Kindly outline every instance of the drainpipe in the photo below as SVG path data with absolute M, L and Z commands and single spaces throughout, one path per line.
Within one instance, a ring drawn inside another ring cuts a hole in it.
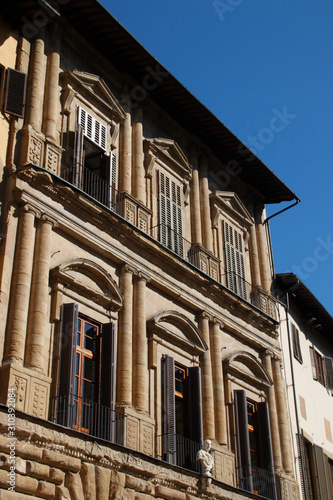
M 283 307 L 285 311 L 287 328 L 288 346 L 290 362 L 290 367 L 292 382 L 292 387 L 295 413 L 297 433 L 297 437 L 300 456 L 300 461 L 302 476 L 304 479 L 305 475 L 305 470 L 302 452 L 302 444 L 300 431 L 296 391 L 294 371 L 293 364 L 293 357 L 291 339 L 289 319 L 289 295 L 299 284 L 299 280 L 298 277 L 296 283 L 291 286 L 285 293 L 286 297 L 286 304 L 278 300 L 278 301 Z M 305 488 L 305 500 L 308 500 L 308 496 Z

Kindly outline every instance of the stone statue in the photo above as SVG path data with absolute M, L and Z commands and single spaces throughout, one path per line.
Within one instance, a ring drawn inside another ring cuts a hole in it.
M 197 460 L 201 462 L 203 470 L 203 476 L 208 479 L 207 480 L 207 487 L 211 482 L 212 474 L 212 470 L 214 465 L 214 461 L 213 457 L 210 452 L 211 448 L 211 441 L 207 439 L 207 440 L 204 441 L 203 449 L 200 449 L 197 453 L 197 457 L 196 455 Z

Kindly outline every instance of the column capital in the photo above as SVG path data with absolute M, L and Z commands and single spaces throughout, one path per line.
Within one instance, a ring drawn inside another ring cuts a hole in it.
M 139 271 L 135 273 L 134 279 L 136 280 L 145 281 L 147 283 L 151 281 L 151 279 L 149 275 L 144 272 L 140 271 Z
M 213 319 L 213 316 L 211 314 L 204 310 L 205 311 L 202 311 L 199 315 L 200 318 L 207 319 L 210 321 L 214 320 Z
M 212 317 L 212 320 L 211 320 L 214 325 L 217 325 L 221 327 L 219 328 L 224 328 L 225 324 L 222 320 L 216 317 Z
M 41 213 L 38 209 L 31 205 L 27 203 L 20 207 L 20 214 L 29 213 L 30 213 L 36 216 L 35 217 L 39 218 L 41 217 Z
M 59 225 L 57 220 L 47 214 L 42 214 L 40 218 L 41 221 L 44 222 L 48 223 L 52 225 L 52 227 L 58 227 Z
M 127 273 L 134 275 L 136 275 L 138 273 L 137 269 L 136 269 L 132 266 L 128 264 L 124 264 L 121 268 L 121 272 L 122 274 Z

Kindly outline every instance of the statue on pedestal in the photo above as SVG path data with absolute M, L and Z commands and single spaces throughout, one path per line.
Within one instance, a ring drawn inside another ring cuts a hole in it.
M 212 471 L 214 464 L 214 459 L 210 452 L 211 448 L 211 441 L 207 439 L 207 440 L 204 441 L 203 449 L 200 449 L 197 453 L 197 457 L 196 455 L 197 460 L 201 462 L 203 471 L 203 475 L 206 480 L 207 487 L 211 484 L 212 478 Z

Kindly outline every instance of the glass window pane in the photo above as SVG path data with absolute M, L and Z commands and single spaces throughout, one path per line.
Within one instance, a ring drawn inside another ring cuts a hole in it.
M 93 401 L 94 397 L 94 384 L 88 381 L 84 380 L 83 379 L 82 386 L 82 397 L 90 401 Z
M 93 377 L 93 360 L 89 358 L 85 357 L 84 356 L 83 365 L 83 378 L 92 381 Z
M 77 352 L 76 354 L 76 362 L 75 373 L 78 377 L 79 373 L 79 366 L 80 356 Z
M 86 336 L 84 338 L 84 348 L 92 352 L 94 352 L 94 339 L 92 337 Z

